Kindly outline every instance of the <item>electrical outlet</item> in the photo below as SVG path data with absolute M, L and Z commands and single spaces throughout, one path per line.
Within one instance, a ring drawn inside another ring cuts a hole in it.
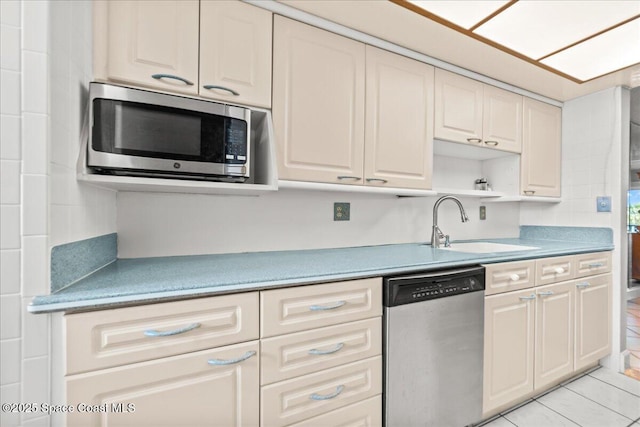
M 597 197 L 597 212 L 611 212 L 611 197 L 607 196 L 601 196 Z
M 486 220 L 486 207 L 484 206 L 480 206 L 479 209 L 479 219 L 482 220 Z
M 346 203 L 336 202 L 334 205 L 334 221 L 350 221 L 350 203 Z

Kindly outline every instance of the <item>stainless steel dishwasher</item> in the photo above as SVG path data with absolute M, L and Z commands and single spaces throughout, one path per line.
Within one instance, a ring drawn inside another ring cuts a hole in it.
M 482 408 L 484 297 L 484 266 L 467 267 L 384 278 L 384 418 L 386 427 L 424 426 L 443 427 L 461 427 L 480 421 L 482 417 Z

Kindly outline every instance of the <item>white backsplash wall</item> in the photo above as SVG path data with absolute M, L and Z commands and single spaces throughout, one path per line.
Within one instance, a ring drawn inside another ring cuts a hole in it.
M 523 203 L 520 210 L 520 220 L 522 224 L 571 226 L 608 227 L 613 228 L 615 249 L 613 253 L 613 355 L 605 363 L 615 370 L 619 367 L 618 350 L 620 346 L 621 302 L 626 291 L 626 274 L 621 273 L 626 257 L 626 226 L 623 221 L 626 208 L 626 189 L 625 178 L 628 174 L 622 164 L 628 161 L 628 146 L 629 110 L 628 91 L 619 87 L 605 90 L 565 102 L 563 109 L 562 124 L 562 202 L 554 205 L 531 203 Z M 612 211 L 605 213 L 596 211 L 596 196 L 612 196 Z
M 430 241 L 433 205 L 437 197 L 414 198 L 360 194 L 282 190 L 276 193 L 255 197 L 242 197 L 118 192 L 118 257 L 123 258 L 284 250 L 312 249 Z M 487 221 L 479 221 L 479 199 L 461 198 L 471 222 L 461 223 L 457 206 L 451 201 L 442 203 L 439 213 L 439 223 L 444 232 L 451 235 L 451 240 L 497 237 L 516 237 L 518 233 L 519 207 L 517 203 L 487 204 Z M 333 202 L 350 202 L 351 221 L 333 221 Z

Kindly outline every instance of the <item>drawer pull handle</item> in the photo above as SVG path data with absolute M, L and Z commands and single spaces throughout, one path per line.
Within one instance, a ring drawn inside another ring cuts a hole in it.
M 590 286 L 590 283 L 588 282 L 580 282 L 582 283 L 577 283 L 576 286 L 577 288 L 582 289 L 586 288 Z
M 520 280 L 520 275 L 513 273 L 515 274 L 511 274 L 510 277 L 511 281 L 516 281 Z
M 543 292 L 538 292 L 538 295 L 541 296 L 550 296 L 554 294 L 553 291 L 541 291 Z
M 326 355 L 335 353 L 339 351 L 344 347 L 344 343 L 337 343 L 332 349 L 326 350 L 310 349 L 307 354 L 314 355 Z
M 560 274 L 565 273 L 565 269 L 562 267 L 558 267 L 554 269 L 555 273 Z
M 389 181 L 385 179 L 375 178 L 366 178 L 366 181 L 369 182 L 379 182 L 383 184 L 385 184 Z
M 479 144 L 483 141 L 479 138 L 467 138 L 467 141 L 470 143 L 477 143 Z
M 179 76 L 168 74 L 153 74 L 151 77 L 157 80 L 168 79 L 178 80 L 188 86 L 193 86 L 192 82 L 186 79 Z
M 234 96 L 239 96 L 240 94 L 236 91 L 226 87 L 217 85 L 203 85 L 203 88 L 209 90 L 217 89 L 220 90 L 226 91 L 230 93 Z
M 534 294 L 527 296 L 522 296 L 518 298 L 523 301 L 532 300 L 536 299 L 536 295 Z
M 256 351 L 248 351 L 240 357 L 233 359 L 209 359 L 208 364 L 215 366 L 221 366 L 235 364 L 239 363 L 248 359 L 256 355 Z
M 160 337 L 171 336 L 180 334 L 185 333 L 200 327 L 202 325 L 199 323 L 193 323 L 178 329 L 167 331 L 148 330 L 144 331 L 144 335 L 150 337 Z
M 339 308 L 345 305 L 347 301 L 337 301 L 337 302 L 326 305 L 313 305 L 308 308 L 312 311 L 320 311 L 331 310 Z
M 594 263 L 588 264 L 588 267 L 591 268 L 597 268 L 604 267 L 605 264 L 601 262 L 597 262 L 599 263 Z
M 336 391 L 330 394 L 326 395 L 322 395 L 315 393 L 314 393 L 310 395 L 310 399 L 315 400 L 327 400 L 332 399 L 338 396 L 344 390 L 345 386 L 344 385 L 340 385 L 336 387 Z

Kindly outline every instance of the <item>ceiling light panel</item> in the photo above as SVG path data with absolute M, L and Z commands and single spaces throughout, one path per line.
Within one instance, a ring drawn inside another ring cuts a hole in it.
M 453 0 L 449 1 L 437 0 L 427 0 L 423 1 L 417 0 L 409 0 L 409 2 L 423 9 L 465 29 L 469 29 L 508 3 L 510 1 L 461 1 Z
M 636 64 L 640 62 L 640 17 L 626 24 L 553 55 L 539 62 L 584 81 Z
M 604 30 L 612 27 L 640 13 L 640 2 L 636 0 L 620 1 L 558 1 L 539 0 L 535 1 L 519 1 L 473 31 L 473 32 L 533 59 L 539 59 Z

